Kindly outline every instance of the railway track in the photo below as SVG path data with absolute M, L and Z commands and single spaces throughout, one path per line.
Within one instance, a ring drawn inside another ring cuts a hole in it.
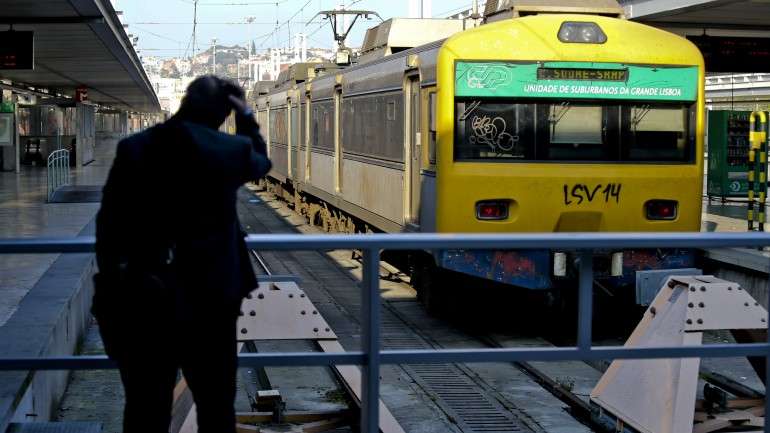
M 553 380 L 545 381 L 538 377 L 536 367 L 510 364 L 478 368 L 472 365 L 443 364 L 439 365 L 402 365 L 395 368 L 432 403 L 458 432 L 535 432 L 552 431 L 550 427 L 569 425 L 570 431 L 589 432 L 590 428 L 580 422 L 585 420 L 579 406 L 569 405 L 570 398 L 575 402 L 581 400 Z M 428 316 L 413 296 L 411 298 L 387 299 L 383 302 L 381 329 L 382 349 L 387 350 L 474 347 L 492 347 L 494 340 L 469 335 L 444 322 Z M 331 304 L 357 325 L 361 310 L 360 292 L 353 285 L 342 289 L 315 277 L 324 270 L 303 269 L 302 261 L 311 253 L 299 252 L 253 252 L 259 267 L 275 267 L 275 272 L 299 271 L 309 290 L 308 296 L 319 306 L 319 310 L 326 318 Z M 273 233 L 286 232 L 291 230 L 310 231 L 309 227 L 297 223 L 298 216 L 281 205 L 274 212 L 274 216 L 284 220 L 281 225 L 269 220 L 263 212 L 257 218 L 253 215 L 241 215 L 252 231 Z M 327 254 L 351 273 L 359 276 L 360 270 L 350 252 L 334 252 Z M 411 290 L 406 284 L 392 281 L 393 270 L 387 267 L 382 271 L 392 276 L 382 284 L 385 289 L 399 284 Z M 347 343 L 355 345 L 356 326 L 348 327 Z M 335 331 L 344 342 L 345 330 L 334 327 Z M 501 382 L 510 387 L 500 392 Z M 397 408 L 393 410 L 397 418 L 401 415 Z M 566 404 L 556 399 L 554 395 L 560 396 Z M 388 374 L 383 374 L 383 380 L 387 380 Z M 543 378 L 548 377 L 547 373 L 541 373 Z
M 401 365 L 404 371 L 418 386 L 424 390 L 447 417 L 463 432 L 496 432 L 500 433 L 517 432 L 533 432 L 540 431 L 532 420 L 526 420 L 526 415 L 517 411 L 511 406 L 504 406 L 500 401 L 500 396 L 460 366 L 452 364 L 422 365 Z M 383 350 L 428 349 L 437 347 L 410 329 L 410 325 L 396 314 L 391 306 L 386 303 L 382 313 L 381 336 Z M 361 304 L 348 299 L 339 304 L 349 313 L 354 316 L 360 316 Z M 259 252 L 252 250 L 252 255 L 265 275 L 272 275 L 266 261 Z

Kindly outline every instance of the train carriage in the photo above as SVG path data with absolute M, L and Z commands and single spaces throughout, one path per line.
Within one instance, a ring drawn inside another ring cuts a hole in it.
M 299 64 L 256 102 L 260 117 L 269 120 L 265 133 L 270 137 L 270 155 L 275 164 L 272 187 L 312 220 L 331 230 L 356 231 L 491 232 L 700 231 L 703 154 L 703 58 L 695 46 L 679 36 L 617 17 L 619 10 L 584 8 L 582 14 L 548 13 L 519 14 L 471 29 L 440 27 L 450 37 L 416 47 L 388 47 L 386 55 L 373 59 L 366 46 L 361 64 L 337 70 L 327 65 Z M 409 253 L 413 280 L 424 302 L 438 304 L 441 277 L 449 270 L 534 290 L 557 290 L 573 281 L 575 258 L 571 251 L 436 251 Z M 687 268 L 694 265 L 694 253 L 683 250 L 608 251 L 597 254 L 596 277 L 609 290 L 630 291 L 637 270 Z

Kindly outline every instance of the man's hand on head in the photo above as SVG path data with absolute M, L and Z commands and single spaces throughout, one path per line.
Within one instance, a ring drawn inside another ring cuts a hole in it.
M 236 113 L 236 124 L 237 134 L 242 135 L 247 135 L 249 136 L 255 133 L 259 128 L 254 117 L 254 113 L 250 108 L 246 101 L 233 95 L 229 95 L 228 97 Z
M 249 116 L 253 116 L 253 112 L 250 108 L 245 100 L 234 95 L 228 95 L 228 98 L 232 104 L 234 109 L 238 115 Z

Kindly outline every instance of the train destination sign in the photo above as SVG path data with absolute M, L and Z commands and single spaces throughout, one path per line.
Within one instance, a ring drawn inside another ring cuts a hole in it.
M 627 81 L 628 77 L 628 69 L 599 69 L 577 68 L 538 68 L 537 73 L 538 80 L 576 80 L 599 81 Z
M 529 98 L 602 99 L 660 101 L 693 101 L 697 98 L 698 66 L 644 66 L 610 63 L 564 62 L 526 63 L 490 62 L 467 62 L 457 61 L 456 66 L 455 94 L 461 97 L 506 97 Z

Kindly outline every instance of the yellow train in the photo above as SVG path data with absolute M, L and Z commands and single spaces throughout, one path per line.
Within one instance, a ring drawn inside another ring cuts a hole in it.
M 337 70 L 333 65 L 301 64 L 286 71 L 275 85 L 256 93 L 257 110 L 275 167 L 270 176 L 272 187 L 314 222 L 336 231 L 513 232 L 700 231 L 703 162 L 704 68 L 702 55 L 692 43 L 671 33 L 611 16 L 616 12 L 585 7 L 582 13 L 513 13 L 511 17 L 465 30 L 447 22 L 438 31 L 452 34 L 448 38 L 412 48 L 399 47 L 393 28 L 414 28 L 425 34 L 428 26 L 395 19 L 368 31 L 361 63 Z M 552 290 L 572 281 L 574 274 L 570 251 L 451 251 L 411 252 L 410 259 L 413 280 L 423 300 L 431 306 L 440 298 L 441 276 L 447 269 L 534 290 Z M 636 270 L 692 267 L 694 253 L 680 250 L 605 251 L 597 256 L 596 276 L 608 290 L 624 290 L 634 282 Z

